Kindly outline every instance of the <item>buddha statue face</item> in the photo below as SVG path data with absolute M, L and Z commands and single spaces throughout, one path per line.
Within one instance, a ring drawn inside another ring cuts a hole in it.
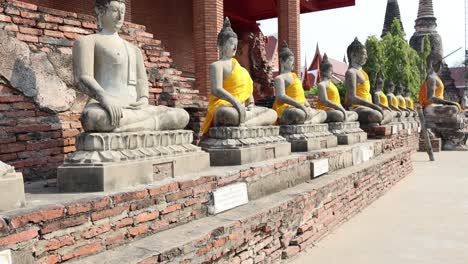
M 391 81 L 389 81 L 386 86 L 385 91 L 386 89 L 386 93 L 393 93 L 395 89 L 395 86 L 393 82 Z
M 290 56 L 281 61 L 281 66 L 283 67 L 284 71 L 292 71 L 294 68 L 295 63 L 294 56 Z
M 237 51 L 238 43 L 238 39 L 236 38 L 230 37 L 232 38 L 227 39 L 223 44 L 219 46 L 219 49 L 222 57 L 226 57 L 231 58 L 235 56 Z
M 348 58 L 350 62 L 350 65 L 364 66 L 367 61 L 368 56 L 367 55 L 367 51 L 364 45 L 356 38 L 355 39 L 349 46 L 348 45 L 347 52 Z
M 376 82 L 375 91 L 382 91 L 384 86 L 384 82 L 383 80 L 379 78 Z
M 98 19 L 98 26 L 102 29 L 111 32 L 118 32 L 124 24 L 125 12 L 126 8 L 124 0 L 97 0 L 95 9 Z
M 333 67 L 331 63 L 329 62 L 327 54 L 325 53 L 323 57 L 322 63 L 320 65 L 320 73 L 323 79 L 330 79 L 333 73 Z

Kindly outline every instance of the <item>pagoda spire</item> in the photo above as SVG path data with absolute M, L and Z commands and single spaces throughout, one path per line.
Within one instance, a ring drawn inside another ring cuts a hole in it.
M 435 17 L 434 12 L 433 1 L 431 0 L 420 0 L 419 3 L 418 16 L 415 22 L 416 22 L 415 27 L 416 31 L 424 31 L 428 32 L 431 31 L 435 31 L 437 27 L 437 23 L 436 22 L 437 18 Z
M 395 18 L 398 18 L 400 21 L 401 28 L 404 33 L 403 23 L 402 25 L 400 10 L 399 5 L 397 0 L 388 0 L 386 10 L 385 19 L 381 37 L 383 38 L 391 29 L 391 26 Z
M 426 18 L 435 18 L 433 4 L 432 0 L 420 0 L 419 4 L 418 15 L 417 19 Z

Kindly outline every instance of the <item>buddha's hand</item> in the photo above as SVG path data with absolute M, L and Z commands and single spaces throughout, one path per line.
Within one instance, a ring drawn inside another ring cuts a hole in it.
M 238 111 L 239 115 L 239 125 L 245 123 L 246 115 L 246 107 L 241 103 L 236 103 L 234 106 L 237 111 Z
M 148 104 L 149 106 L 149 101 L 147 97 L 141 97 L 137 102 L 129 104 L 129 105 L 124 108 L 134 110 L 139 110 L 145 108 Z
M 347 114 L 346 110 L 342 109 L 341 111 L 342 111 L 344 118 L 343 120 L 346 121 L 347 119 Z
M 305 120 L 309 120 L 312 116 L 312 114 L 309 110 L 309 108 L 304 105 L 301 105 L 300 109 L 305 112 Z
M 101 99 L 101 104 L 103 107 L 108 113 L 110 118 L 110 122 L 111 126 L 115 127 L 119 127 L 120 125 L 120 121 L 123 116 L 122 113 L 122 107 L 118 102 L 117 100 L 110 96 L 106 96 L 108 97 L 103 97 L 102 101 Z
M 383 117 L 384 115 L 384 111 L 381 107 L 376 105 L 376 110 L 379 111 L 382 115 Z

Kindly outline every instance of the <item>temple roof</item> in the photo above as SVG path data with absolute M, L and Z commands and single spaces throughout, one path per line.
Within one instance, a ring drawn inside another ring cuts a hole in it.
M 278 17 L 277 8 L 279 0 L 225 0 L 224 3 L 225 15 L 236 19 L 248 21 L 255 21 Z M 306 13 L 319 11 L 355 5 L 355 0 L 301 0 L 301 13 Z
M 398 18 L 400 21 L 401 28 L 404 33 L 403 23 L 402 25 L 399 5 L 397 0 L 388 0 L 386 10 L 384 25 L 381 37 L 384 37 L 386 33 L 387 33 L 391 30 L 391 26 L 395 18 Z
M 465 86 L 465 67 L 456 67 L 454 68 L 450 68 L 451 73 L 451 77 L 453 78 L 455 82 L 455 86 L 458 88 L 464 88 Z

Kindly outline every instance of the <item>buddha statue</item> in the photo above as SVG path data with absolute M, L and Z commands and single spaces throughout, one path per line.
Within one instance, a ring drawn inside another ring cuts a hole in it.
M 373 103 L 370 91 L 370 82 L 367 73 L 361 68 L 367 62 L 367 51 L 364 45 L 356 38 L 349 46 L 347 49 L 347 53 L 349 62 L 349 67 L 346 73 L 345 82 L 346 89 L 345 104 L 348 108 L 348 110 L 354 111 L 358 114 L 360 123 L 365 126 L 385 125 L 391 122 L 393 118 L 393 114 L 389 111 L 384 109 Z
M 427 78 L 422 84 L 419 94 L 419 102 L 426 112 L 435 113 L 439 112 L 443 112 L 451 116 L 452 116 L 460 112 L 461 108 L 459 104 L 455 102 L 444 100 L 444 85 L 442 81 L 439 76 L 442 70 L 442 57 L 440 54 L 432 53 L 427 57 Z
M 385 87 L 385 91 L 389 105 L 390 109 L 395 112 L 397 113 L 396 116 L 398 118 L 405 118 L 407 115 L 407 113 L 403 111 L 400 107 L 398 99 L 394 93 L 395 91 L 395 84 L 391 80 L 386 83 Z
M 124 23 L 125 8 L 125 0 L 96 0 L 95 10 L 97 15 L 98 24 L 100 31 L 95 34 L 85 36 L 76 41 L 73 50 L 73 58 L 74 78 L 77 89 L 91 98 L 81 114 L 81 122 L 85 132 L 131 132 L 169 130 L 183 129 L 189 123 L 189 115 L 185 110 L 171 108 L 163 106 L 154 106 L 149 104 L 148 80 L 141 50 L 120 37 L 119 32 Z
M 346 111 L 344 107 L 342 106 L 339 92 L 336 86 L 331 80 L 332 75 L 333 71 L 333 65 L 329 62 L 327 54 L 324 54 L 322 62 L 320 66 L 320 74 L 322 81 L 318 85 L 318 99 L 317 108 L 325 111 L 327 115 L 326 122 L 352 122 L 358 120 L 358 113 L 351 111 Z
M 312 124 L 322 123 L 326 120 L 327 116 L 326 112 L 321 110 L 312 109 L 306 99 L 301 81 L 296 74 L 292 72 L 294 68 L 294 55 L 288 47 L 287 43 L 283 42 L 282 48 L 279 54 L 280 66 L 280 75 L 274 79 L 275 93 L 276 97 L 273 108 L 278 114 L 278 123 L 281 125 L 289 125 Z
M 413 112 L 408 109 L 406 99 L 404 98 L 402 94 L 404 89 L 405 89 L 401 83 L 398 83 L 396 87 L 395 94 L 398 100 L 399 108 L 400 109 L 405 113 L 406 117 L 415 117 L 414 112 Z
M 453 150 L 466 151 L 468 150 L 465 145 L 466 141 L 466 132 L 464 132 L 465 121 L 462 113 L 461 112 L 461 107 L 458 103 L 449 101 L 444 99 L 444 85 L 442 81 L 439 77 L 442 69 L 442 55 L 433 51 L 427 58 L 427 75 L 426 79 L 422 84 L 419 94 L 419 102 L 423 109 L 427 127 L 431 129 L 434 133 L 442 139 L 442 150 Z
M 253 95 L 253 82 L 247 70 L 240 65 L 238 61 L 234 58 L 237 50 L 238 38 L 236 33 L 232 30 L 230 22 L 226 17 L 223 28 L 218 35 L 218 47 L 220 55 L 219 60 L 210 65 L 211 95 L 209 99 L 208 110 L 202 129 L 203 134 L 207 133 L 211 127 L 219 127 L 223 126 L 237 127 L 242 126 L 246 127 L 261 126 L 268 126 L 274 124 L 277 118 L 277 114 L 274 110 L 262 107 L 255 106 Z
M 381 71 L 379 71 L 377 75 L 377 78 L 376 83 L 374 89 L 373 98 L 373 102 L 383 109 L 384 110 L 390 111 L 393 113 L 394 117 L 398 117 L 401 115 L 399 111 L 394 111 L 390 108 L 386 94 L 384 92 L 384 83 L 383 76 Z
M 407 109 L 408 109 L 416 114 L 413 116 L 417 116 L 416 111 L 414 106 L 414 102 L 412 98 L 411 97 L 411 90 L 407 87 L 406 87 L 403 92 L 404 98 L 406 101 Z

